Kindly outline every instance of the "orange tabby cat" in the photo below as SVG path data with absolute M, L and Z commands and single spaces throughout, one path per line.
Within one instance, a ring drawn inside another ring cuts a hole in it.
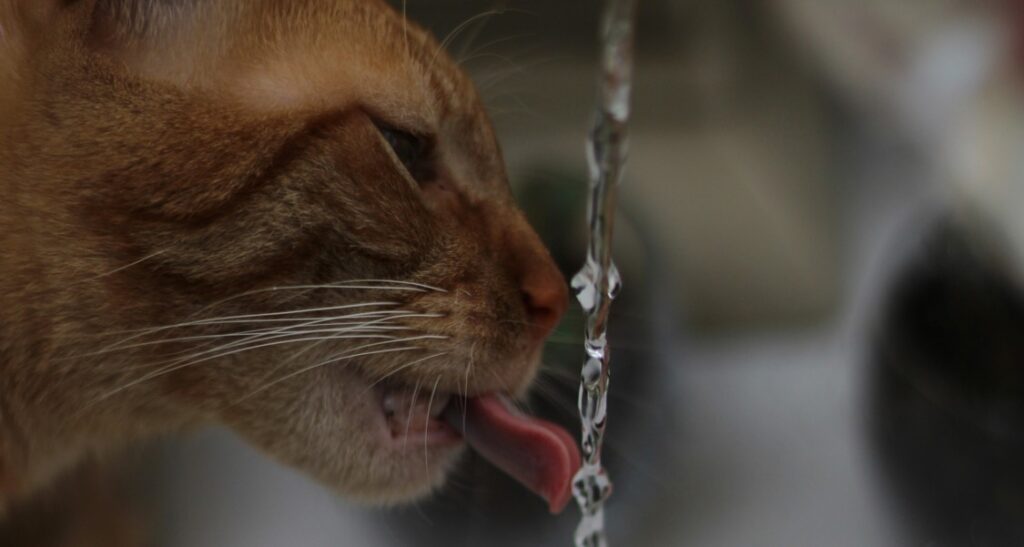
M 569 477 L 579 457 L 568 433 L 512 410 L 505 397 L 523 394 L 535 372 L 543 340 L 564 313 L 565 282 L 510 196 L 498 144 L 471 82 L 429 36 L 378 0 L 0 0 L 0 499 L 9 501 L 37 489 L 83 458 L 147 436 L 212 423 L 226 424 L 279 461 L 295 466 L 347 496 L 387 504 L 423 495 L 442 482 L 464 440 L 560 509 L 569 499 Z

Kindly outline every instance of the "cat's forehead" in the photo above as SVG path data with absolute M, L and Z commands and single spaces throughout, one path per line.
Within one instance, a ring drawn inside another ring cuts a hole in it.
M 219 84 L 254 108 L 272 110 L 332 110 L 357 104 L 378 112 L 387 112 L 393 123 L 412 128 L 435 126 L 447 117 L 473 114 L 462 101 L 469 88 L 458 73 L 448 70 L 446 58 L 433 63 L 424 59 L 422 53 L 408 56 L 401 47 L 396 49 L 394 43 L 377 42 L 375 38 L 373 42 L 307 44 L 299 42 L 285 45 L 240 63 L 221 73 Z
M 203 94 L 213 90 L 217 95 L 233 97 L 252 110 L 273 114 L 296 112 L 305 117 L 357 108 L 365 110 L 382 122 L 410 132 L 435 135 L 445 146 L 449 167 L 466 172 L 466 178 L 493 180 L 500 187 L 505 177 L 497 142 L 474 86 L 433 37 L 383 2 L 375 0 L 251 0 L 247 2 L 206 2 L 194 4 L 194 10 L 167 20 L 172 21 L 136 41 L 144 46 L 120 51 L 123 59 L 145 76 L 182 85 Z
M 185 11 L 149 14 L 161 25 L 144 24 L 150 34 L 141 40 L 145 47 L 126 48 L 125 58 L 145 75 L 201 87 L 211 87 L 237 97 L 254 108 L 275 111 L 282 110 L 339 109 L 356 103 L 403 118 L 393 122 L 414 125 L 435 124 L 444 117 L 475 117 L 475 105 L 465 99 L 476 97 L 471 85 L 430 35 L 379 0 L 292 0 L 288 2 L 251 0 L 247 2 L 196 2 Z

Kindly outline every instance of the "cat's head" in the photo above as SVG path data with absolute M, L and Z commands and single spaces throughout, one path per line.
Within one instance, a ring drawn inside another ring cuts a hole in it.
M 0 210 L 0 226 L 20 231 L 5 242 L 16 247 L 0 265 L 16 304 L 32 311 L 6 320 L 18 337 L 38 336 L 43 368 L 25 381 L 62 385 L 55 408 L 76 407 L 79 430 L 115 436 L 176 423 L 223 422 L 267 452 L 350 495 L 380 502 L 408 499 L 439 485 L 459 446 L 433 418 L 453 394 L 523 393 L 536 371 L 541 345 L 565 309 L 565 282 L 511 197 L 498 143 L 473 85 L 430 36 L 379 0 L 4 0 L 0 9 L 3 87 L 0 93 L 0 186 L 11 198 Z

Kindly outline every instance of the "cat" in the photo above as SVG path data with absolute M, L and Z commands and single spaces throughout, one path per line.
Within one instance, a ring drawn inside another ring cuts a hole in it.
M 519 413 L 510 401 L 525 394 L 537 370 L 541 348 L 568 305 L 565 279 L 511 197 L 498 142 L 473 84 L 431 36 L 381 0 L 0 0 L 0 505 L 16 503 L 88 457 L 113 451 L 137 440 L 212 424 L 225 425 L 280 462 L 300 469 L 344 496 L 368 503 L 391 504 L 422 497 L 441 485 L 467 441 L 560 510 L 569 500 L 569 478 L 580 458 L 566 431 Z

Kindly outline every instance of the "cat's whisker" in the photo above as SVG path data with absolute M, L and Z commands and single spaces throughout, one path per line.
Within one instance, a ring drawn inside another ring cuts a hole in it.
M 469 380 L 475 360 L 476 351 L 480 341 L 471 341 L 469 346 L 468 356 L 464 380 L 463 401 L 469 398 Z M 466 424 L 468 409 L 468 404 L 462 403 L 462 430 L 466 431 Z M 463 330 L 467 330 L 469 320 L 468 316 L 463 316 L 462 321 L 464 326 Z M 458 302 L 458 296 L 456 296 L 456 302 Z M 463 290 L 467 295 L 470 294 Z
M 134 336 L 129 337 L 114 344 L 113 347 L 147 335 L 178 328 L 215 325 L 232 321 L 251 320 L 281 317 L 306 313 L 311 313 L 335 311 L 346 309 L 353 309 L 376 306 L 384 307 L 401 305 L 397 302 L 372 302 L 334 306 L 252 314 L 235 315 L 203 319 L 156 327 L 152 327 L 144 329 L 124 331 L 124 334 L 134 333 Z M 388 311 L 378 311 L 376 312 L 364 312 L 372 314 L 384 314 Z
M 240 331 L 261 334 L 293 333 L 301 329 L 314 327 L 320 329 L 332 327 L 334 331 L 351 330 L 360 330 L 364 329 L 381 331 L 406 329 L 407 327 L 391 324 L 391 322 L 406 318 L 421 317 L 425 314 L 416 313 L 409 311 L 401 311 L 400 313 L 383 315 L 385 316 L 356 314 L 367 320 L 355 322 L 342 320 L 343 319 L 351 319 L 355 315 L 315 318 L 305 318 L 300 322 L 293 322 L 284 326 L 266 327 L 249 331 Z M 163 339 L 157 342 L 174 340 L 172 339 Z M 230 335 L 234 333 L 226 333 Z
M 300 323 L 322 319 L 322 318 L 307 316 L 308 317 L 288 318 L 262 319 L 232 320 L 222 321 L 215 324 L 219 325 L 240 324 L 253 324 L 274 323 L 279 324 L 296 323 Z M 327 317 L 331 320 L 342 319 L 356 319 L 366 317 L 392 318 L 399 317 L 401 314 L 409 312 L 400 310 L 388 310 L 390 311 L 368 312 Z
M 558 386 L 549 385 L 544 382 L 545 378 L 538 378 L 531 389 L 536 395 L 550 404 L 554 405 L 560 412 L 564 412 L 567 418 L 578 417 L 578 410 L 572 402 L 572 399 L 567 400 L 563 393 L 559 390 Z
M 520 95 L 513 93 L 505 93 L 497 95 L 492 95 L 489 99 L 489 104 L 493 104 L 506 98 L 514 103 L 515 108 L 506 108 L 499 111 L 500 115 L 506 115 L 512 113 L 520 114 L 529 116 L 541 122 L 546 123 L 549 119 L 541 114 L 527 103 Z
M 651 314 L 642 312 L 632 311 L 631 307 L 625 307 L 621 309 L 616 309 L 612 313 L 612 318 L 616 317 L 638 321 L 649 325 L 655 322 L 652 318 Z M 570 306 L 566 311 L 567 315 L 583 316 L 584 314 L 583 310 L 578 306 Z
M 508 400 L 511 405 L 522 414 L 531 414 L 525 402 L 513 397 L 509 397 Z
M 451 352 L 446 351 L 427 356 L 402 365 L 378 378 L 359 394 L 363 395 L 371 390 L 382 382 L 406 369 L 410 368 L 416 365 L 432 359 L 450 354 Z
M 430 313 L 422 313 L 404 312 L 399 315 L 390 315 L 385 317 L 381 317 L 361 324 L 348 330 L 357 330 L 364 327 L 376 325 L 389 322 L 395 320 L 399 320 L 413 318 L 433 318 L 442 317 L 442 314 Z M 286 336 L 289 335 L 295 328 L 308 326 L 319 322 L 317 321 L 311 321 L 311 322 L 284 328 L 274 331 Z M 338 333 L 346 331 L 339 329 Z
M 367 332 L 380 333 L 392 331 L 409 330 L 409 327 L 393 326 L 371 326 L 372 321 L 362 323 L 328 323 L 317 325 L 324 328 L 311 329 L 302 327 L 312 326 L 308 324 L 300 324 L 285 329 L 275 328 L 265 328 L 223 333 L 174 337 L 121 346 L 116 348 L 75 356 L 78 357 L 93 356 L 157 345 L 186 342 L 210 340 L 236 339 L 240 338 L 249 339 L 263 335 L 273 335 L 277 334 L 298 335 L 323 334 L 342 332 Z M 383 319 L 392 320 L 392 316 Z
M 228 333 L 224 334 L 190 337 L 185 337 L 154 342 L 152 344 L 182 341 L 187 341 L 191 339 L 201 339 L 218 340 L 228 338 L 234 338 L 259 339 L 264 340 L 268 339 L 265 335 L 270 334 L 284 336 L 303 336 L 323 334 L 326 335 L 333 335 L 343 333 L 351 333 L 372 334 L 381 337 L 389 337 L 394 338 L 394 336 L 383 334 L 383 332 L 391 332 L 378 330 L 383 327 L 352 327 L 354 328 L 336 329 L 305 329 L 291 330 L 284 332 L 270 331 L 262 330 L 264 331 L 241 333 Z M 411 330 L 407 327 L 393 327 L 397 330 Z M 219 348 L 225 349 L 223 345 Z
M 459 401 L 462 408 L 461 417 L 461 431 L 465 432 L 467 427 L 468 405 L 468 379 L 469 377 L 468 372 L 471 367 L 467 367 L 466 383 L 464 387 L 463 392 L 460 396 Z
M 362 279 L 354 279 L 340 280 L 329 283 L 319 284 L 286 285 L 252 290 L 226 298 L 208 305 L 193 315 L 199 315 L 207 310 L 233 300 L 269 291 L 295 290 L 298 297 L 314 290 L 323 289 L 339 290 L 344 289 L 371 290 L 403 290 L 415 292 L 427 291 L 442 292 L 447 292 L 445 289 L 423 283 L 405 280 L 374 278 L 364 278 Z
M 325 324 L 331 321 L 364 318 L 373 320 L 352 324 L 353 327 L 373 325 L 386 322 L 400 317 L 406 317 L 418 315 L 407 311 L 399 310 L 390 310 L 386 312 L 365 312 L 335 316 L 304 318 L 300 318 L 301 322 L 285 327 L 271 327 L 240 332 L 250 332 L 258 334 L 262 332 L 273 334 L 287 330 Z M 141 335 L 131 336 L 90 353 L 77 355 L 73 357 L 93 356 L 140 347 L 178 341 L 191 337 L 166 338 L 130 344 L 126 343 L 143 337 L 151 333 Z M 294 319 L 260 319 L 258 320 L 223 320 L 216 323 L 208 323 L 201 326 L 216 326 L 231 324 L 247 324 L 251 322 L 270 323 L 285 321 L 294 322 Z M 184 328 L 188 326 L 199 326 L 201 325 L 184 325 L 174 328 Z M 216 334 L 208 336 L 226 336 L 229 334 Z
M 411 428 L 412 414 L 414 413 L 410 412 L 407 415 L 403 439 L 403 450 L 405 450 L 408 446 L 409 433 Z M 417 380 L 413 391 L 412 398 L 413 402 L 417 399 L 421 384 L 421 380 Z
M 648 345 L 620 341 L 612 338 L 611 345 L 618 349 L 634 352 L 640 352 L 647 355 L 671 355 L 664 350 Z M 582 338 L 551 336 L 545 342 L 546 345 L 559 346 L 581 346 L 582 342 Z
M 424 457 L 425 470 L 428 475 L 430 471 L 429 464 L 429 439 L 430 423 L 432 419 L 431 412 L 433 402 L 436 395 L 437 389 L 441 380 L 440 374 L 434 384 L 428 403 L 427 410 L 425 414 L 424 433 L 423 439 Z
M 284 285 L 255 289 L 234 295 L 214 302 L 204 307 L 193 315 L 199 315 L 208 310 L 228 302 L 249 296 L 268 292 L 292 290 L 308 292 L 319 289 L 333 289 L 338 290 L 342 289 L 365 290 L 389 290 L 387 287 L 380 287 L 366 284 L 372 283 L 392 285 L 397 285 L 411 291 L 415 289 L 425 291 L 448 292 L 443 289 L 426 284 L 402 280 L 382 279 L 366 278 L 368 279 L 352 279 L 323 284 Z M 391 288 L 390 290 L 404 290 Z
M 446 289 L 423 283 L 400 280 L 378 279 L 362 279 L 350 280 L 351 283 L 369 283 L 373 282 L 382 283 L 386 283 L 402 285 L 424 289 L 437 292 L 445 293 L 450 292 Z
M 301 323 L 326 319 L 331 320 L 349 319 L 370 318 L 400 318 L 401 314 L 410 313 L 408 310 L 388 310 L 390 311 L 368 312 L 364 312 L 324 318 L 320 317 L 275 318 L 271 319 L 256 319 L 226 320 L 215 323 L 212 325 L 253 324 L 274 324 Z M 186 325 L 178 328 L 186 328 L 189 326 L 209 326 L 207 325 Z
M 578 344 L 582 344 L 584 337 L 582 334 L 560 334 L 556 333 L 550 335 L 546 338 L 546 342 L 557 343 Z
M 296 352 L 286 359 L 281 362 L 268 373 L 267 378 L 274 374 L 279 369 L 322 344 L 331 340 L 333 338 L 327 337 L 320 341 L 310 344 Z M 392 317 L 388 319 L 416 318 L 429 317 L 436 317 L 440 314 L 418 314 L 413 313 L 405 315 Z M 390 327 L 395 329 L 414 330 L 410 327 Z M 389 328 L 387 327 L 369 327 L 372 328 Z M 365 327 L 359 327 L 361 331 Z
M 135 386 L 162 376 L 209 361 L 232 356 L 244 352 L 287 344 L 291 344 L 329 339 L 333 340 L 346 339 L 376 339 L 385 338 L 384 343 L 399 342 L 403 341 L 390 336 L 372 335 L 343 335 L 345 336 L 317 337 L 281 340 L 249 346 L 196 360 L 191 360 L 163 367 L 154 372 L 148 373 L 139 378 L 107 392 L 96 399 L 91 404 L 100 402 Z
M 326 312 L 347 309 L 352 309 L 375 306 L 396 306 L 401 304 L 397 302 L 384 301 L 382 302 L 372 302 L 320 307 L 299 309 L 283 311 L 237 315 L 204 319 L 181 323 L 164 327 L 157 327 L 161 329 L 186 326 L 214 324 L 222 320 L 249 319 L 253 319 L 294 315 L 305 313 L 309 313 Z
M 340 290 L 344 289 L 357 290 L 389 290 L 419 292 L 427 292 L 427 289 L 421 287 L 405 286 L 383 286 L 364 284 L 308 284 L 304 285 L 287 285 L 267 287 L 262 289 L 255 290 L 245 294 L 246 296 L 260 293 L 280 291 L 303 290 L 308 291 L 320 289 L 335 289 Z
M 387 341 L 395 340 L 394 336 L 375 334 L 342 334 L 357 332 L 358 327 L 350 329 L 331 330 L 329 336 L 294 338 L 300 335 L 286 329 L 275 335 L 255 335 L 242 340 L 220 345 L 200 352 L 196 352 L 169 361 L 165 361 L 154 364 L 162 367 L 155 372 L 147 374 L 132 384 L 140 383 L 164 374 L 212 360 L 226 357 L 247 351 L 279 345 L 314 341 L 318 343 L 325 341 L 345 339 L 383 339 Z M 123 390 L 132 385 L 126 385 L 118 390 Z M 410 316 L 418 316 L 424 314 L 406 314 Z M 236 347 L 230 351 L 225 351 Z
M 353 358 L 397 351 L 421 350 L 424 348 L 417 346 L 411 346 L 381 350 L 373 352 L 350 355 L 349 352 L 392 343 L 405 343 L 427 339 L 445 339 L 449 337 L 438 335 L 423 335 L 369 344 L 339 353 L 317 363 L 293 371 L 261 387 L 237 401 L 241 402 L 271 387 L 294 377 L 328 365 Z
M 436 61 L 440 54 L 444 52 L 449 43 L 453 40 L 470 25 L 476 21 L 504 13 L 507 10 L 504 8 L 492 8 L 470 17 L 458 25 L 451 31 L 446 36 L 437 47 L 430 63 L 431 67 L 435 65 Z
M 473 58 L 468 59 L 464 62 L 481 58 L 492 58 L 502 62 L 505 66 L 503 68 L 493 69 L 478 74 L 475 79 L 478 84 L 479 92 L 490 102 L 499 97 L 491 94 L 492 89 L 498 84 L 502 83 L 514 75 L 525 75 L 531 71 L 564 59 L 564 57 L 552 56 L 536 59 L 527 63 L 514 61 L 512 57 L 486 52 L 482 52 Z M 516 57 L 523 57 L 525 53 L 519 53 Z
M 511 57 L 491 52 L 479 52 L 470 57 L 466 58 L 464 62 L 468 62 L 480 59 L 493 59 L 504 63 L 506 67 L 496 70 L 492 70 L 487 74 L 479 75 L 478 80 L 484 85 L 489 85 L 494 82 L 485 82 L 485 79 L 492 79 L 496 77 L 506 78 L 514 74 L 525 74 L 528 68 L 539 66 L 540 63 L 521 64 L 517 64 Z M 482 87 L 481 91 L 488 91 L 487 87 Z
M 265 344 L 269 341 L 296 336 L 293 331 L 294 327 L 278 330 L 266 336 L 257 336 L 252 338 L 225 344 L 180 358 L 169 363 L 172 366 L 187 360 L 195 359 L 211 353 L 222 352 L 200 360 L 202 362 L 238 353 L 238 351 L 223 352 L 237 346 L 244 346 L 249 343 L 251 345 L 242 349 L 256 349 L 276 344 Z M 330 330 L 331 336 L 308 338 L 290 339 L 283 342 L 291 343 L 296 342 L 315 341 L 319 342 L 339 339 L 343 339 L 343 334 L 357 332 L 358 327 L 347 329 Z M 383 335 L 362 335 L 368 338 L 395 338 Z M 401 317 L 418 317 L 425 314 L 408 314 Z M 168 361 L 162 361 L 159 365 L 167 365 Z
M 311 292 L 315 290 L 363 290 L 421 292 L 425 292 L 438 289 L 418 284 L 407 283 L 387 285 L 376 285 L 368 284 L 379 280 L 358 280 L 353 281 L 333 283 L 315 284 L 284 285 L 265 287 L 244 292 L 218 301 L 203 308 L 208 309 L 233 300 L 255 295 L 283 291 L 298 291 Z
M 671 358 L 674 353 L 664 348 L 660 348 L 650 344 L 624 342 L 620 340 L 612 339 L 610 344 L 615 349 L 634 353 L 645 357 L 638 363 L 646 367 L 651 366 L 664 366 L 652 358 L 656 357 L 661 358 Z M 545 342 L 546 345 L 559 348 L 566 347 L 578 347 L 582 344 L 581 340 L 574 341 L 571 339 L 550 339 Z
M 497 374 L 497 372 L 489 367 L 483 368 L 502 385 L 504 393 L 511 394 L 512 392 L 511 387 L 508 383 L 508 381 Z M 519 403 L 513 399 L 512 402 L 514 404 L 518 407 Z
M 501 319 L 496 322 L 500 324 L 507 324 L 518 325 L 529 326 L 533 324 L 528 321 L 520 320 L 505 319 Z
M 470 344 L 470 349 L 468 355 L 468 360 L 465 374 L 463 398 L 468 400 L 469 396 L 469 392 L 470 378 L 474 371 L 474 367 L 476 362 L 476 352 L 479 345 L 479 340 Z M 462 431 L 466 431 L 467 426 L 468 404 L 463 404 L 462 421 Z
M 579 382 L 579 378 L 577 372 L 562 369 L 554 366 L 550 366 L 543 363 L 538 372 L 539 374 L 561 380 L 565 380 L 568 385 L 577 385 Z
M 478 21 L 472 28 L 470 32 L 467 36 L 462 46 L 457 54 L 453 52 L 452 57 L 459 58 L 465 56 L 467 50 L 471 47 L 478 37 L 481 31 L 485 28 L 486 24 L 489 20 L 489 17 L 481 17 Z M 494 3 L 492 10 L 502 14 L 508 11 L 508 0 L 499 0 Z
M 240 403 L 272 387 L 304 373 L 307 373 L 318 368 L 361 357 L 390 353 L 408 351 L 421 350 L 424 348 L 417 346 L 402 346 L 395 348 L 387 348 L 379 350 L 348 355 L 339 355 L 329 360 L 320 362 L 315 365 L 303 368 L 283 376 L 258 388 L 249 394 L 237 400 L 235 404 Z M 368 347 L 373 345 L 370 345 L 360 347 Z M 397 340 L 396 342 L 401 342 L 401 340 Z
M 229 301 L 260 293 L 280 291 L 299 291 L 308 292 L 322 289 L 337 290 L 341 289 L 364 290 L 387 290 L 417 292 L 426 292 L 430 291 L 446 293 L 445 289 L 427 284 L 402 280 L 367 278 L 324 284 L 287 285 L 269 287 L 245 292 L 213 303 L 205 307 L 192 316 L 200 315 L 203 311 L 216 307 Z M 399 305 L 395 302 L 373 302 L 363 304 L 343 306 L 328 308 L 316 308 L 283 312 L 242 316 L 231 316 L 220 318 L 200 319 L 179 324 L 155 328 L 161 330 L 168 328 L 180 328 L 191 326 L 203 325 L 215 322 L 220 323 L 245 322 L 268 322 L 268 319 L 251 319 L 255 317 L 261 317 L 283 315 L 287 313 L 300 313 L 322 311 L 326 309 L 343 309 L 350 307 L 379 305 L 384 306 Z M 125 334 L 139 331 L 124 331 Z M 145 330 L 141 332 L 148 334 Z
M 623 403 L 652 416 L 656 416 L 659 410 L 652 404 L 647 404 L 634 394 L 628 392 L 624 392 L 620 389 L 614 392 L 609 392 L 609 399 Z M 579 376 L 576 374 L 551 367 L 552 368 L 543 367 L 539 372 L 547 380 L 561 384 L 567 387 L 571 388 L 575 391 L 579 383 Z
M 105 278 L 143 263 L 159 256 L 167 252 L 170 249 L 164 249 L 152 253 L 125 265 L 116 268 L 107 272 L 79 280 L 71 283 L 70 286 L 72 286 Z
M 483 44 L 472 51 L 466 53 L 461 51 L 456 62 L 458 65 L 464 65 L 469 62 L 478 58 L 478 55 L 485 53 L 487 48 L 493 47 L 506 42 L 524 39 L 530 35 L 526 33 L 519 34 L 502 37 Z
M 324 319 L 321 317 L 289 317 L 262 319 L 230 319 L 217 321 L 216 325 L 249 324 L 279 324 L 296 323 Z M 190 324 L 173 325 L 158 327 L 148 327 L 144 329 L 122 330 L 67 336 L 69 338 L 96 338 L 107 337 L 118 334 L 137 334 L 141 331 L 169 330 L 173 328 L 204 327 L 208 324 Z M 376 317 L 401 314 L 407 312 L 396 310 L 365 312 L 330 317 L 330 319 L 356 319 L 364 317 Z M 123 340 L 115 343 L 122 343 L 127 340 Z
M 236 347 L 243 351 L 247 349 L 256 349 L 266 346 L 260 345 L 273 340 L 283 340 L 287 342 L 302 342 L 309 341 L 308 332 L 285 332 L 272 335 L 251 335 L 242 339 L 210 347 L 197 351 L 193 349 L 185 350 L 169 355 L 169 359 L 147 364 L 137 368 L 164 366 L 173 366 L 188 361 L 202 358 L 202 362 L 236 353 L 239 351 L 226 351 Z M 368 338 L 392 339 L 396 336 L 385 335 L 372 331 L 363 331 L 359 329 L 347 329 L 325 331 L 326 336 L 314 338 L 321 340 L 328 340 L 341 339 L 342 334 L 352 335 L 358 334 Z

